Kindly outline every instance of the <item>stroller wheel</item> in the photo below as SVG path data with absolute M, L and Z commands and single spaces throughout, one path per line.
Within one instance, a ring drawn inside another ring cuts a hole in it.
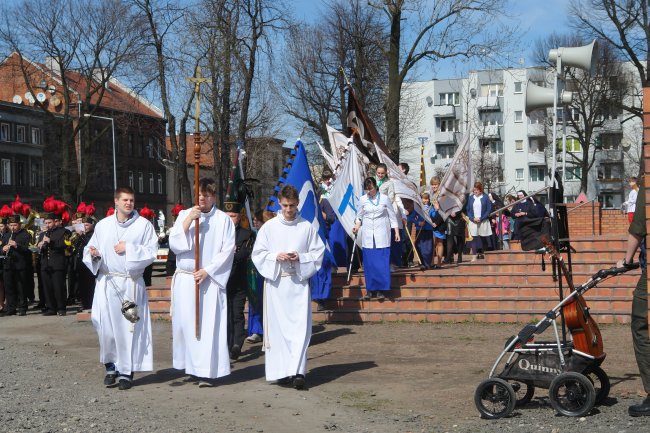
M 587 369 L 584 374 L 592 383 L 594 387 L 596 394 L 595 401 L 595 405 L 599 405 L 608 397 L 610 390 L 610 382 L 608 376 L 602 368 L 598 366 L 594 366 Z
M 521 407 L 526 405 L 532 400 L 535 391 L 535 387 L 533 383 L 528 381 L 515 381 L 511 380 L 507 382 L 509 382 L 515 392 L 516 398 L 516 402 L 515 407 Z
M 549 396 L 551 404 L 556 411 L 561 414 L 566 416 L 579 417 L 586 415 L 593 408 L 595 401 L 596 393 L 591 381 L 585 376 L 581 374 L 573 372 L 567 372 L 559 375 L 552 381 L 549 390 Z
M 491 378 L 480 383 L 476 390 L 474 398 L 475 404 L 482 417 L 489 419 L 498 419 L 508 416 L 514 409 L 516 401 L 515 393 L 511 385 L 502 379 L 496 378 Z

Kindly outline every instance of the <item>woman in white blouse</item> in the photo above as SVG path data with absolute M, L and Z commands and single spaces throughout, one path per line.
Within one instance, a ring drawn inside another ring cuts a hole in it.
M 378 192 L 377 181 L 370 176 L 364 182 L 365 195 L 360 198 L 358 206 L 356 225 L 352 228 L 355 235 L 361 228 L 361 244 L 363 252 L 363 266 L 367 292 L 363 299 L 368 300 L 375 295 L 380 301 L 385 298 L 384 292 L 390 290 L 390 262 L 391 228 L 394 232 L 395 240 L 400 241 L 397 219 L 390 198 Z

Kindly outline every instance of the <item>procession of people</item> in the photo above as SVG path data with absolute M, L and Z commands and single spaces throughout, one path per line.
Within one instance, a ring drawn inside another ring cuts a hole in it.
M 284 184 L 277 191 L 278 211 L 255 212 L 255 227 L 247 228 L 241 224 L 242 203 L 227 200 L 219 210 L 216 181 L 207 178 L 199 179 L 197 204 L 189 209 L 174 208 L 175 221 L 169 232 L 170 255 L 174 258 L 171 283 L 172 366 L 187 376 L 184 380 L 205 389 L 217 385 L 217 379 L 230 374 L 231 364 L 239 358 L 245 343 L 263 342 L 266 380 L 301 390 L 307 386 L 307 354 L 312 332 L 312 299 L 322 307 L 331 289 L 331 280 L 316 277 L 330 254 L 336 244 L 345 246 L 345 230 L 331 231 L 339 221 L 327 199 L 330 174 L 325 174 L 320 208 L 327 233 L 324 240 L 316 227 L 299 213 L 300 193 L 294 185 Z M 70 301 L 80 303 L 79 311 L 90 309 L 92 322 L 99 339 L 99 359 L 105 370 L 103 385 L 127 391 L 134 385 L 134 373 L 153 371 L 154 364 L 151 316 L 148 303 L 146 275 L 158 253 L 158 236 L 148 209 L 137 210 L 135 192 L 127 186 L 115 189 L 111 211 L 100 222 L 95 220 L 93 206 L 80 205 L 72 220 L 47 198 L 38 235 L 30 229 L 34 220 L 17 210 L 0 221 L 3 274 L 0 294 L 1 316 L 25 316 L 30 304 L 35 302 L 34 270 L 37 274 L 39 301 L 35 306 L 44 316 L 66 316 Z M 475 250 L 474 260 L 482 260 L 486 250 L 500 248 L 496 235 L 507 240 L 514 236 L 509 227 L 544 215 L 543 207 L 521 190 L 518 202 L 509 197 L 504 205 L 494 193 L 485 194 L 482 183 L 476 181 L 462 208 L 445 215 L 438 201 L 441 179 L 432 177 L 429 190 L 421 190 L 421 211 L 395 193 L 395 187 L 385 164 L 376 165 L 376 175 L 363 180 L 364 193 L 358 200 L 352 234 L 361 236 L 362 257 L 349 256 L 365 273 L 367 292 L 360 300 L 384 302 L 391 288 L 391 274 L 410 260 L 402 254 L 418 254 L 421 270 L 435 270 L 462 260 L 468 249 Z M 647 307 L 643 287 L 635 295 L 633 328 L 637 355 L 647 354 Z M 643 233 L 640 213 L 635 221 L 630 250 L 622 266 L 631 261 Z M 629 409 L 633 416 L 650 415 L 650 401 Z M 647 361 L 638 356 L 643 382 L 647 385 Z M 401 248 L 406 234 L 414 248 Z M 248 328 L 244 312 L 248 301 Z

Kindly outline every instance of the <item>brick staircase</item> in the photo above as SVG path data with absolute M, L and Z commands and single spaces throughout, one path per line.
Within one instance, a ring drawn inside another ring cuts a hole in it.
M 394 273 L 391 279 L 392 289 L 384 302 L 375 300 L 365 301 L 361 299 L 365 283 L 363 274 L 353 274 L 349 286 L 345 282 L 346 275 L 342 272 L 334 275 L 332 299 L 326 302 L 326 310 L 313 313 L 315 320 L 337 322 L 417 321 L 438 322 L 458 322 L 471 320 L 489 322 L 526 322 L 538 319 L 559 302 L 557 287 L 553 281 L 550 261 L 546 259 L 546 271 L 541 268 L 542 255 L 520 251 L 518 243 L 514 243 L 511 251 L 487 252 L 484 260 L 424 272 L 408 270 L 401 270 Z M 629 316 L 632 292 L 639 277 L 639 270 L 603 282 L 586 294 L 592 312 L 601 323 L 629 322 Z M 600 269 L 609 267 L 624 256 L 625 241 L 623 236 L 610 236 L 585 237 L 571 243 L 577 252 L 572 255 L 572 266 L 575 285 L 582 284 L 594 273 Z
M 331 299 L 325 302 L 325 310 L 317 312 L 317 305 L 312 306 L 314 321 L 345 322 L 412 321 L 443 322 L 477 321 L 492 322 L 526 322 L 538 319 L 559 302 L 557 287 L 553 281 L 550 261 L 546 258 L 546 271 L 541 268 L 542 256 L 533 252 L 520 252 L 518 243 L 513 243 L 513 250 L 485 253 L 485 260 L 449 266 L 439 270 L 420 271 L 414 269 L 400 270 L 392 274 L 391 281 L 392 288 L 385 301 L 365 301 L 361 299 L 365 289 L 364 274 L 353 274 L 349 285 L 345 282 L 346 274 L 344 268 L 333 274 L 333 286 Z M 639 270 L 603 282 L 585 295 L 591 309 L 599 323 L 629 322 L 632 292 L 639 278 Z M 585 237 L 571 243 L 577 252 L 572 255 L 572 266 L 575 285 L 581 284 L 599 269 L 607 268 L 623 257 L 625 249 L 624 236 L 607 236 Z M 148 287 L 149 304 L 153 319 L 169 319 L 170 278 L 165 286 Z M 80 320 L 89 318 L 78 315 Z

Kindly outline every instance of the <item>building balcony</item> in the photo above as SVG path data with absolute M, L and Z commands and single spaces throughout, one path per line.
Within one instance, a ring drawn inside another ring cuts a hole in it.
M 500 129 L 499 125 L 482 125 L 479 130 L 479 137 L 485 139 L 500 139 L 501 135 L 500 133 Z
M 527 133 L 528 137 L 546 137 L 546 129 L 544 124 L 528 124 Z
M 625 182 L 620 178 L 599 178 L 598 181 L 600 188 L 600 192 L 607 191 L 615 191 L 617 192 L 623 190 L 625 187 Z
M 455 117 L 456 115 L 456 107 L 453 105 L 436 105 L 432 107 L 432 109 L 434 117 Z
M 605 121 L 604 119 L 602 126 L 601 125 L 602 132 L 611 133 L 618 132 L 622 132 L 622 127 L 621 123 L 619 119 L 606 119 Z
M 622 149 L 602 149 L 600 156 L 600 160 L 603 162 L 618 162 L 623 161 L 623 153 Z
M 480 111 L 497 111 L 501 110 L 499 97 L 493 96 L 484 96 L 477 98 L 477 109 Z
M 543 152 L 529 152 L 528 155 L 528 165 L 533 165 L 537 166 L 542 165 L 546 165 L 546 160 L 545 153 Z
M 446 144 L 457 143 L 457 137 L 459 133 L 450 131 L 446 131 L 444 132 L 437 132 L 436 131 L 434 139 L 435 138 L 434 142 L 437 144 Z

